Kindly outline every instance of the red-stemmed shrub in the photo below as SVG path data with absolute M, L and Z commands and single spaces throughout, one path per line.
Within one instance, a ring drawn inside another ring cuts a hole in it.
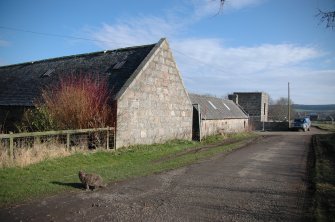
M 73 129 L 96 128 L 110 126 L 114 126 L 114 111 L 110 99 L 110 91 L 108 87 L 108 82 L 106 78 L 95 75 L 81 74 L 71 74 L 67 75 L 64 75 L 50 84 L 42 90 L 41 98 L 36 101 L 34 109 L 30 109 L 25 112 L 22 124 L 17 127 L 21 131 L 39 131 L 63 129 Z
M 58 126 L 58 128 L 67 129 L 74 129 L 91 128 L 104 127 L 112 124 L 112 109 L 110 105 L 110 96 L 107 79 L 91 75 L 71 75 L 60 78 L 58 84 L 51 85 L 42 90 L 42 101 L 40 104 L 45 107 L 50 116 Z

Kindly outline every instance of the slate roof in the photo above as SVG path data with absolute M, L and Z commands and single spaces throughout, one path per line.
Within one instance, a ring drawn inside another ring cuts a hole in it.
M 200 111 L 202 119 L 212 120 L 229 119 L 241 119 L 248 118 L 248 115 L 236 104 L 233 101 L 214 97 L 194 94 L 189 94 L 190 99 L 193 105 L 194 104 L 199 104 L 200 106 Z
M 88 74 L 96 76 L 102 76 L 107 77 L 109 83 L 109 87 L 113 92 L 113 100 L 129 83 L 129 79 L 133 79 L 135 71 L 150 53 L 154 47 L 164 40 L 163 38 L 159 43 L 155 44 L 106 51 L 69 56 L 19 64 L 0 67 L 0 105 L 19 106 L 32 106 L 34 100 L 40 96 L 41 89 L 47 85 L 55 82 L 61 75 L 76 74 Z

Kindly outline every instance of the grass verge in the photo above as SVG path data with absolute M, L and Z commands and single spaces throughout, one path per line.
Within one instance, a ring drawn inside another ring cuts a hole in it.
M 325 135 L 317 135 L 313 136 L 313 145 L 315 157 L 315 165 L 313 179 L 313 185 L 315 190 L 314 195 L 314 207 L 315 217 L 316 221 L 335 221 L 335 134 L 327 134 Z
M 329 131 L 334 132 L 335 132 L 335 124 L 323 123 L 313 123 L 313 127 L 314 126 L 320 129 Z
M 54 194 L 65 191 L 74 191 L 81 187 L 78 177 L 78 171 L 81 170 L 100 174 L 106 182 L 118 181 L 134 177 L 146 175 L 176 168 L 187 165 L 222 152 L 227 152 L 240 147 L 254 139 L 257 135 L 250 133 L 244 133 L 240 134 L 234 134 L 227 136 L 217 136 L 209 137 L 205 140 L 201 142 L 187 141 L 171 141 L 164 144 L 146 145 L 135 146 L 118 150 L 114 152 L 102 151 L 98 151 L 91 153 L 78 153 L 70 156 L 48 160 L 25 167 L 4 168 L 0 170 L 0 206 L 3 207 L 40 197 Z M 231 142 L 225 144 L 221 141 L 227 139 Z M 195 148 L 198 152 L 190 152 Z M 206 147 L 206 149 L 201 149 L 201 147 Z

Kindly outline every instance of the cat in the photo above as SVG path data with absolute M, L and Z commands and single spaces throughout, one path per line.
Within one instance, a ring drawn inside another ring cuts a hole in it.
M 79 171 L 79 178 L 82 183 L 85 187 L 86 190 L 89 190 L 91 187 L 92 189 L 93 190 L 99 187 L 106 187 L 106 186 L 103 182 L 103 180 L 101 176 L 96 174 L 88 174 L 81 171 Z

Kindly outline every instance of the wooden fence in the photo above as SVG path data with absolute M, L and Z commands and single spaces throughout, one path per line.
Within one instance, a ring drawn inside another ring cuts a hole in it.
M 3 140 L 9 140 L 9 155 L 14 158 L 14 139 L 17 138 L 33 138 L 38 141 L 40 137 L 49 136 L 57 136 L 66 135 L 66 148 L 70 150 L 70 147 L 71 135 L 78 134 L 89 133 L 106 132 L 106 149 L 110 149 L 111 148 L 115 149 L 116 140 L 115 132 L 115 128 L 113 127 L 108 127 L 104 128 L 85 129 L 67 130 L 52 131 L 38 132 L 17 133 L 1 134 L 0 135 L 0 142 L 3 142 Z M 113 145 L 114 146 L 110 147 L 110 140 L 112 137 Z

